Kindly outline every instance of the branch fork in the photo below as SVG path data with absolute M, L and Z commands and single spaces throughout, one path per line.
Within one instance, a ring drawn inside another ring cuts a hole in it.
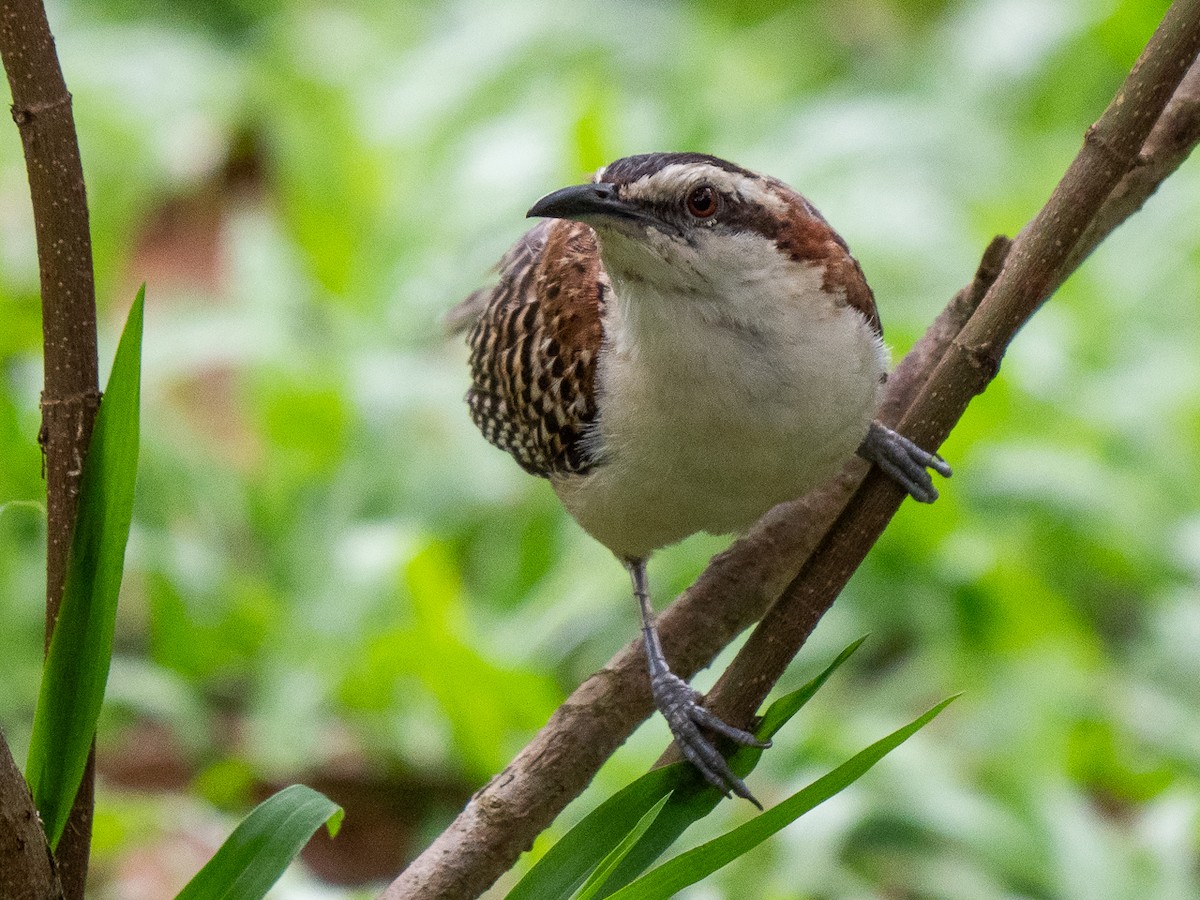
M 1005 350 L 1017 331 L 1101 240 L 1138 209 L 1200 139 L 1200 0 L 1176 0 L 1104 116 L 1088 131 L 1083 147 L 1045 206 L 1013 242 L 999 237 L 987 248 L 973 282 L 958 293 L 890 379 L 880 418 L 926 448 L 938 448 L 973 398 L 995 377 Z M 863 465 L 854 462 L 829 486 L 769 513 L 750 533 L 714 559 L 697 583 L 659 617 L 661 637 L 673 670 L 688 678 L 766 609 L 782 583 L 787 585 L 708 697 L 708 708 L 731 724 L 746 724 L 898 508 L 902 496 L 877 469 L 862 478 Z M 587 783 L 603 761 L 652 710 L 636 641 L 580 686 L 504 772 L 479 791 L 451 826 L 384 891 L 385 900 L 471 897 L 484 892 Z

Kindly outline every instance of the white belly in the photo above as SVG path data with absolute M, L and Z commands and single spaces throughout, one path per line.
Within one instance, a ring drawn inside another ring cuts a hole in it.
M 605 323 L 610 350 L 598 371 L 599 415 L 594 436 L 604 460 L 589 474 L 556 481 L 554 486 L 569 511 L 589 533 L 620 556 L 640 557 L 699 531 L 724 533 L 744 528 L 777 503 L 800 496 L 835 474 L 861 443 L 876 408 L 885 359 L 882 344 L 862 316 L 822 291 L 815 277 L 811 283 L 799 285 L 787 304 L 757 304 L 752 313 L 699 303 L 696 298 L 634 298 L 611 304 Z

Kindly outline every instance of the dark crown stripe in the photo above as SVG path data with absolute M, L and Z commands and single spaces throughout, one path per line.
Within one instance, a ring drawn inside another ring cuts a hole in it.
M 612 163 L 599 173 L 598 178 L 608 183 L 623 184 L 633 183 L 644 177 L 651 175 L 671 165 L 708 164 L 728 172 L 756 179 L 760 177 L 755 173 L 722 159 L 705 154 L 690 152 L 671 152 L 634 155 L 620 159 Z

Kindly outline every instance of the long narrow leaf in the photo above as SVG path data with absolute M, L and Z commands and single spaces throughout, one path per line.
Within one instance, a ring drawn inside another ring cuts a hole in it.
M 724 797 L 717 790 L 693 774 L 686 786 L 675 791 L 666 807 L 638 843 L 624 858 L 598 896 L 606 897 L 634 879 L 652 865 L 692 824 L 708 815 Z M 851 643 L 820 673 L 800 688 L 773 702 L 763 716 L 755 734 L 760 741 L 770 740 L 816 693 L 836 670 L 852 656 L 865 640 L 865 635 Z M 730 769 L 743 778 L 755 768 L 763 752 L 759 747 L 740 747 L 729 759 Z
M 849 644 L 824 670 L 800 688 L 772 703 L 762 718 L 756 733 L 760 740 L 770 739 L 808 702 L 827 681 L 831 675 L 853 655 L 868 637 L 864 635 Z M 742 748 L 747 751 L 756 748 Z
M 639 821 L 628 835 L 602 860 L 580 890 L 575 900 L 592 900 L 614 870 L 652 824 L 669 799 L 670 794 L 661 798 Z
M 683 853 L 611 895 L 611 900 L 665 900 L 684 888 L 701 880 L 752 849 L 825 800 L 835 795 L 860 777 L 881 759 L 930 721 L 956 697 L 949 697 L 909 724 L 871 745 L 834 770 L 779 804 L 748 822 L 715 839 Z
M 41 683 L 25 773 L 52 847 L 56 847 L 82 779 L 102 703 L 110 664 L 116 608 L 131 517 L 139 444 L 140 367 L 144 296 L 144 285 L 131 309 L 117 352 L 83 469 L 77 514 L 67 566 L 64 592 Z
M 553 846 L 507 895 L 506 900 L 561 900 L 570 896 L 584 881 L 589 873 L 630 831 L 633 823 L 637 823 L 654 804 L 669 794 L 687 774 L 685 762 L 653 770 L 619 791 L 586 816 Z
M 570 896 L 602 859 L 613 850 L 656 802 L 670 793 L 670 801 L 629 855 L 623 860 L 598 896 L 602 896 L 641 873 L 693 822 L 708 814 L 723 796 L 701 779 L 689 764 L 680 762 L 650 771 L 599 805 L 556 843 L 508 894 L 506 900 L 559 900 Z M 865 638 L 860 638 L 845 649 L 824 671 L 806 685 L 772 703 L 755 733 L 760 740 L 769 740 L 815 693 L 831 674 L 855 652 Z M 730 767 L 742 778 L 753 770 L 763 750 L 745 746 L 729 757 Z
M 320 793 L 303 785 L 294 785 L 280 791 L 257 806 L 238 826 L 213 857 L 177 896 L 176 900 L 257 900 L 267 893 L 322 824 L 326 824 L 331 837 L 336 835 L 343 816 L 342 809 Z

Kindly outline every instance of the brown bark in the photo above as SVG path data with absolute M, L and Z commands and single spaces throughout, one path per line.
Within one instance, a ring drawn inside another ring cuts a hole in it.
M 1196 125 L 1197 55 L 1200 50 L 1200 0 L 1175 3 L 1104 115 L 1087 131 L 1084 146 L 1039 214 L 1017 237 L 998 278 L 899 422 L 901 431 L 924 447 L 938 448 L 972 400 L 996 376 L 1004 352 L 1019 329 L 1115 224 L 1138 209 L 1157 184 L 1187 156 L 1177 137 L 1190 133 L 1193 145 L 1200 132 Z M 755 630 L 708 697 L 708 706 L 734 725 L 748 721 L 904 500 L 899 487 L 873 469 L 815 552 Z M 1163 109 L 1178 89 L 1179 97 L 1168 117 Z
M 990 247 L 974 284 L 960 293 L 890 379 L 884 418 L 902 420 L 902 431 L 929 446 L 938 446 L 973 396 L 994 376 L 1004 348 L 1017 330 L 1090 250 L 1138 207 L 1195 145 L 1193 88 L 1184 85 L 1178 102 L 1159 117 L 1200 47 L 1200 0 L 1181 0 L 1172 7 L 1108 111 L 1089 133 L 1085 146 L 1042 212 L 1024 229 L 1001 274 L 991 283 L 1004 243 Z M 755 651 L 743 650 L 740 673 L 728 673 L 712 698 L 731 721 L 746 721 L 901 502 L 898 488 L 873 471 L 856 491 L 863 467 L 853 464 L 834 483 L 808 497 L 773 510 L 752 532 L 716 558 L 695 585 L 659 617 L 664 645 L 674 670 L 689 678 L 760 613 L 803 563 L 768 625 L 750 639 L 768 650 L 767 666 L 747 665 Z M 385 899 L 476 897 L 495 880 L 588 782 L 602 763 L 652 710 L 639 641 L 634 641 L 577 689 L 512 763 L 478 792 L 453 824 L 387 888 Z M 975 316 L 970 303 L 987 294 Z M 1192 135 L 1168 142 L 1164 135 Z
M 27 785 L 4 740 L 0 734 L 0 897 L 10 900 L 57 900 L 62 897 L 62 891 L 43 829 Z
M 21 134 L 34 213 L 40 271 L 44 345 L 43 423 L 39 439 L 44 452 L 47 486 L 48 541 L 47 546 L 46 635 L 47 648 L 61 599 L 76 508 L 79 481 L 99 401 L 95 299 L 86 195 L 71 106 L 42 3 L 38 0 L 0 0 L 0 50 L 13 98 L 12 114 Z M 65 894 L 69 898 L 83 897 L 90 843 L 92 800 L 92 768 L 90 764 L 56 853 Z

